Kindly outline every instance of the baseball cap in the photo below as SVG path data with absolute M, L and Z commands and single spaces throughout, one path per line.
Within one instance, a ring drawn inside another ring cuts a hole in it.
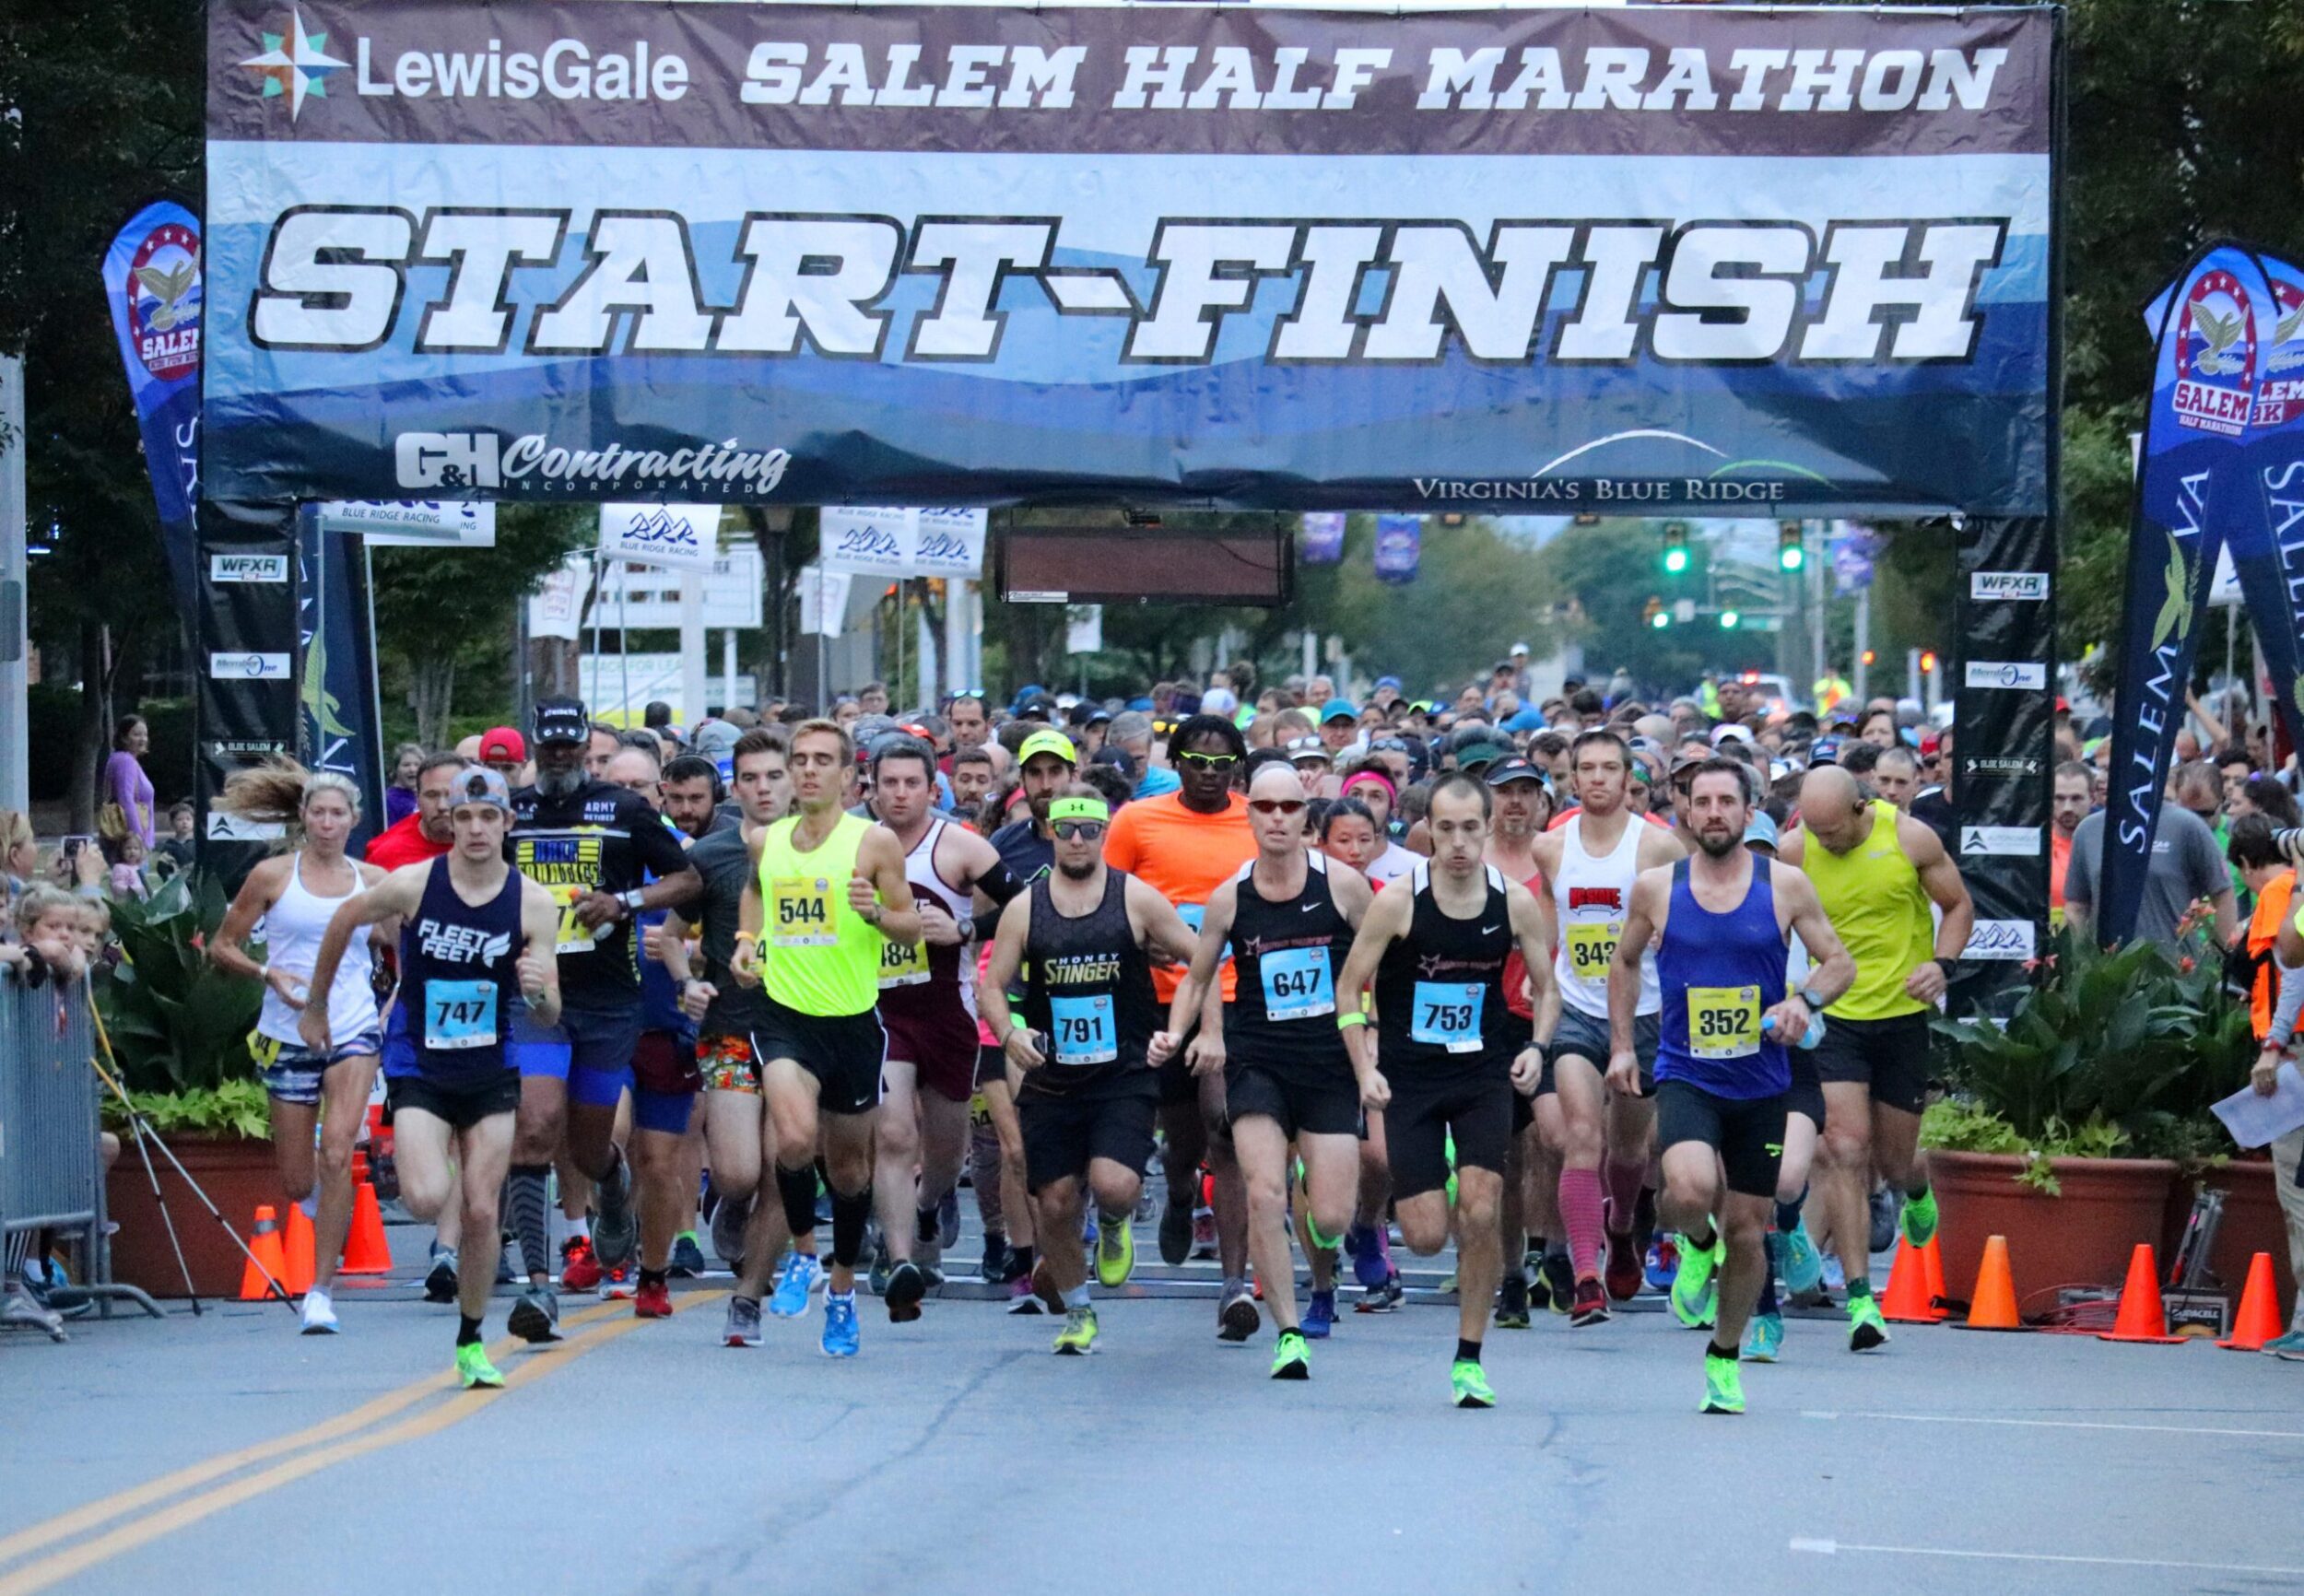
M 1729 722 L 1714 729 L 1710 739 L 1713 746 L 1717 748 L 1732 738 L 1740 738 L 1748 744 L 1752 742 L 1751 733 L 1740 723 Z
M 1019 769 L 1038 754 L 1053 754 L 1067 764 L 1076 768 L 1078 760 L 1076 745 L 1069 737 L 1052 729 L 1033 733 L 1023 741 L 1017 751 L 1017 763 Z
M 1541 783 L 1544 779 L 1541 773 L 1524 758 L 1514 756 L 1501 758 L 1487 767 L 1483 779 L 1489 787 L 1498 787 L 1515 781 L 1524 780 Z
M 1680 771 L 1703 763 L 1709 756 L 1691 750 L 1684 749 L 1675 753 L 1670 761 L 1669 771 L 1675 774 Z
M 1811 765 L 1837 764 L 1842 744 L 1840 738 L 1830 736 L 1818 738 L 1811 746 L 1809 757 Z
M 585 743 L 590 738 L 590 721 L 582 699 L 570 697 L 549 697 L 537 699 L 534 707 L 531 730 L 535 742 L 539 745 L 557 743 Z
M 1285 745 L 1285 750 L 1293 763 L 1314 759 L 1326 764 L 1332 758 L 1329 750 L 1317 735 L 1303 735 L 1293 739 Z
M 1322 707 L 1320 719 L 1323 724 L 1335 719 L 1357 720 L 1359 712 L 1358 707 L 1349 700 L 1340 698 L 1329 699 Z
M 498 807 L 509 816 L 511 809 L 510 792 L 504 778 L 500 773 L 485 766 L 464 766 L 453 780 L 451 787 L 451 808 L 465 804 L 483 804 Z
M 1017 719 L 1034 719 L 1052 722 L 1057 711 L 1057 707 L 1053 698 L 1043 692 L 1020 698 L 1013 710 Z
M 1455 749 L 1458 769 L 1468 772 L 1499 760 L 1513 757 L 1511 748 L 1483 737 L 1475 737 L 1466 740 Z
M 1402 689 L 1402 681 L 1398 676 L 1387 675 L 1378 678 L 1374 686 L 1379 691 L 1388 687 L 1396 691 Z
M 1522 656 L 1528 655 L 1531 651 L 1528 644 L 1524 642 L 1516 642 L 1511 648 L 1510 654 L 1515 656 Z
M 517 730 L 508 726 L 498 726 L 483 733 L 478 749 L 478 758 L 484 762 L 495 759 L 502 759 L 516 763 L 524 762 L 527 757 L 525 741 Z
M 1750 817 L 1744 839 L 1746 846 L 1763 845 L 1774 851 L 1780 844 L 1780 832 L 1776 822 L 1765 813 L 1756 812 Z

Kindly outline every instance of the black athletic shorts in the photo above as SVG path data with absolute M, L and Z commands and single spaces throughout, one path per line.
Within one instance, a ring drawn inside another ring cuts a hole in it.
M 1551 1042 L 1546 1048 L 1536 1096 L 1557 1093 L 1556 1070 L 1557 1061 L 1565 1054 L 1581 1057 L 1592 1063 L 1605 1077 L 1612 1056 L 1608 1024 L 1564 1003 Z M 1660 1033 L 1660 1015 L 1651 1015 L 1635 1017 L 1634 1044 L 1639 1070 L 1639 1095 L 1645 1099 L 1655 1096 L 1654 1062 Z
M 974 1087 L 980 1091 L 988 1084 L 997 1083 L 1005 1086 L 1006 1082 L 1006 1057 L 1004 1048 L 979 1042 L 973 1081 Z
M 1452 1133 L 1457 1168 L 1478 1168 L 1502 1175 L 1512 1132 L 1513 1099 L 1519 1096 L 1503 1069 L 1491 1067 L 1475 1074 L 1452 1074 L 1432 1082 L 1405 1074 L 1387 1077 L 1392 1096 L 1383 1112 L 1389 1164 L 1396 1200 L 1443 1189 L 1449 1178 L 1448 1142 Z
M 1727 1190 L 1746 1196 L 1775 1198 L 1786 1119 L 1786 1093 L 1746 1100 L 1720 1097 L 1683 1080 L 1660 1082 L 1658 1103 L 1658 1146 L 1665 1151 L 1683 1142 L 1701 1142 L 1718 1152 L 1725 1171 Z
M 1930 1042 L 1929 1011 L 1875 1020 L 1849 1020 L 1828 1015 L 1827 1033 L 1814 1050 L 1817 1072 L 1823 1083 L 1846 1082 L 1868 1086 L 1873 1101 L 1918 1115 L 1925 1107 Z
M 1198 1077 L 1192 1073 L 1184 1047 L 1180 1047 L 1176 1053 L 1152 1072 L 1157 1083 L 1158 1106 L 1164 1108 L 1184 1103 L 1197 1102 L 1200 1089 Z
M 762 996 L 763 1015 L 753 1032 L 758 1057 L 763 1065 L 779 1059 L 792 1059 L 819 1083 L 819 1111 L 852 1115 L 872 1111 L 879 1102 L 887 1038 L 875 1010 L 852 1015 L 821 1016 L 805 1014 Z
M 1235 1124 L 1246 1115 L 1265 1115 L 1276 1121 L 1287 1138 L 1305 1134 L 1360 1135 L 1363 1128 L 1357 1080 L 1349 1070 L 1303 1070 L 1228 1059 L 1225 1073 L 1228 1119 Z
M 1786 1113 L 1798 1113 L 1807 1117 L 1820 1133 L 1825 1121 L 1826 1109 L 1815 1050 L 1790 1048 L 1787 1052 L 1793 1082 L 1785 1096 Z
M 418 1074 L 388 1076 L 388 1094 L 394 1113 L 417 1109 L 438 1118 L 457 1132 L 467 1130 L 493 1115 L 517 1113 L 521 1100 L 521 1077 L 516 1068 L 476 1074 L 469 1080 L 440 1080 Z
M 1048 1065 L 1028 1076 L 1015 1097 L 1024 1147 L 1027 1190 L 1034 1195 L 1052 1183 L 1067 1179 L 1085 1179 L 1092 1158 L 1109 1158 L 1142 1176 L 1154 1154 L 1154 1126 L 1160 1097 L 1153 1071 L 1144 1068 L 1091 1066 L 1084 1070 Z M 1049 1090 L 1037 1077 L 1059 1069 L 1068 1077 L 1058 1090 Z

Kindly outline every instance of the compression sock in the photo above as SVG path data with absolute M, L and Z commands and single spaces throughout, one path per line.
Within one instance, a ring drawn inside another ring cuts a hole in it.
M 1777 1315 L 1781 1313 L 1777 1291 L 1777 1267 L 1783 1239 L 1776 1233 L 1770 1230 L 1764 1237 L 1764 1253 L 1765 1262 L 1755 1312 L 1764 1315 Z
M 459 1328 L 455 1344 L 458 1347 L 480 1343 L 482 1339 L 481 1329 L 482 1320 L 478 1317 L 460 1315 Z
M 548 1225 L 549 1205 L 548 1195 L 549 1165 L 516 1165 L 511 1168 L 508 1180 L 511 1215 L 525 1270 L 532 1276 L 549 1273 L 551 1267 Z
M 812 1165 L 791 1170 L 779 1164 L 775 1171 L 775 1180 L 789 1228 L 796 1243 L 799 1238 L 813 1232 L 816 1223 L 817 1175 Z
M 1644 1241 L 1652 1237 L 1656 1227 L 1656 1191 L 1643 1182 L 1635 1203 L 1633 1231 L 1636 1238 Z
M 1563 1168 L 1558 1179 L 1558 1192 L 1560 1213 L 1567 1233 L 1573 1272 L 1580 1280 L 1597 1274 L 1603 1233 L 1602 1187 L 1598 1170 Z
M 843 1193 L 835 1189 L 832 1194 L 833 1228 L 832 1261 L 835 1266 L 852 1269 L 860 1257 L 872 1209 L 872 1188 L 868 1183 L 857 1193 Z
M 1618 1235 L 1629 1234 L 1638 1223 L 1641 1182 L 1645 1173 L 1645 1161 L 1625 1161 L 1611 1156 L 1604 1160 L 1603 1173 L 1605 1177 L 1608 1205 L 1606 1217 L 1609 1229 Z
M 1776 1230 L 1788 1236 L 1800 1226 L 1802 1215 L 1802 1208 L 1807 1195 L 1807 1189 L 1804 1185 L 1800 1195 L 1789 1203 L 1779 1201 L 1774 1206 Z
M 1478 1340 L 1470 1340 L 1460 1338 L 1457 1344 L 1455 1356 L 1456 1361 L 1480 1362 L 1483 1344 Z

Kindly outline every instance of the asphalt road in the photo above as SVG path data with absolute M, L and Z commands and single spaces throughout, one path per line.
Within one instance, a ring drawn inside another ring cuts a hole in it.
M 285 1308 L 233 1304 L 202 1317 L 76 1322 L 71 1344 L 0 1335 L 0 1596 L 32 1590 L 595 1592 L 976 1590 L 1468 1592 L 1598 1588 L 1714 1592 L 1820 1590 L 2294 1591 L 2304 1588 L 2304 1547 L 2291 1506 L 2304 1479 L 2304 1367 L 2197 1344 L 2166 1348 L 1904 1327 L 1883 1353 L 1851 1356 L 1831 1320 L 1795 1320 L 1781 1365 L 1746 1367 L 1747 1415 L 1699 1417 L 1701 1337 L 1651 1311 L 1577 1332 L 1546 1315 L 1530 1332 L 1489 1332 L 1487 1359 L 1500 1407 L 1460 1413 L 1446 1403 L 1454 1314 L 1431 1305 L 1343 1320 L 1303 1385 L 1268 1380 L 1268 1333 L 1240 1348 L 1217 1342 L 1210 1298 L 1137 1297 L 1104 1303 L 1099 1351 L 1085 1361 L 1049 1355 L 1053 1323 L 980 1300 L 932 1301 L 921 1322 L 897 1328 L 866 1301 L 862 1358 L 833 1364 L 816 1350 L 820 1319 L 773 1322 L 760 1350 L 720 1348 L 721 1282 L 686 1289 L 670 1322 L 634 1321 L 626 1304 L 566 1304 L 570 1338 L 552 1349 L 499 1355 L 512 1384 L 500 1394 L 452 1392 L 444 1379 L 453 1320 L 402 1285 L 339 1295 L 346 1335 L 302 1339 Z

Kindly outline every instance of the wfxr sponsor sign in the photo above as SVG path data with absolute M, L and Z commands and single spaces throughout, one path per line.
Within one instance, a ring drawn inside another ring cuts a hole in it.
M 246 496 L 698 497 L 809 502 L 975 503 L 1087 491 L 1334 508 L 1512 500 L 2040 510 L 2044 504 L 2051 13 L 1635 10 L 1358 14 L 1139 8 L 739 8 L 388 1 L 358 8 L 224 0 L 210 10 L 210 492 Z M 1099 160 L 1127 182 L 1077 182 Z

